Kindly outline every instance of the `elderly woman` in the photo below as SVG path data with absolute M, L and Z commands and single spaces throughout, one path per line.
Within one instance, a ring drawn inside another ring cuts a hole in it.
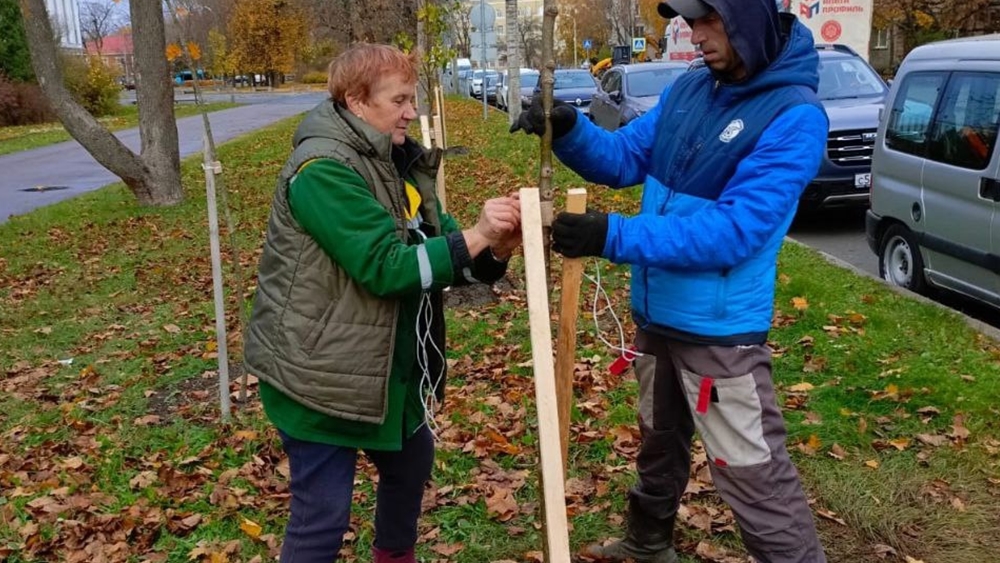
M 442 213 L 433 186 L 440 152 L 427 152 L 406 135 L 408 126 L 415 117 L 416 57 L 388 46 L 362 44 L 352 47 L 330 63 L 328 85 L 331 96 L 307 115 L 294 136 L 294 150 L 281 173 L 274 198 L 260 267 L 258 291 L 245 344 L 246 367 L 261 379 L 260 394 L 267 415 L 278 430 L 290 462 L 291 511 L 281 555 L 282 563 L 328 562 L 335 560 L 348 527 L 357 454 L 362 449 L 378 470 L 373 553 L 375 562 L 413 563 L 423 488 L 430 475 L 434 454 L 433 436 L 428 426 L 435 405 L 441 401 L 444 384 L 444 323 L 441 292 L 446 286 L 475 282 L 493 283 L 505 274 L 507 257 L 520 242 L 520 213 L 517 198 L 503 197 L 486 201 L 476 226 L 461 231 L 452 217 Z

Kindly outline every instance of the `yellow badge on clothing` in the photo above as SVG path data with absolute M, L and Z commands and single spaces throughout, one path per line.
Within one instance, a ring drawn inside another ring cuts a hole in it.
M 405 181 L 405 187 L 408 205 L 406 212 L 406 220 L 413 220 L 418 214 L 422 201 L 421 196 L 417 188 L 407 181 Z

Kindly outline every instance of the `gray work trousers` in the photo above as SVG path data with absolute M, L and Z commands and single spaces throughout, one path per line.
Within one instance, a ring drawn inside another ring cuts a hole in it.
M 766 346 L 712 346 L 692 344 L 640 330 L 635 341 L 640 354 L 634 364 L 639 384 L 639 425 L 643 441 L 636 461 L 640 484 L 630 492 L 639 508 L 653 518 L 666 518 L 676 513 L 690 473 L 692 435 L 697 428 L 706 449 L 715 486 L 735 514 L 746 549 L 759 563 L 825 563 L 826 559 L 818 539 L 813 518 L 798 477 L 785 446 L 786 433 L 771 377 L 771 350 Z

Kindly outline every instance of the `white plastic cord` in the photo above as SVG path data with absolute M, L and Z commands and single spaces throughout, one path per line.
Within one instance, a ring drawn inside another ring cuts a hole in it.
M 602 343 L 610 349 L 621 355 L 628 355 L 633 357 L 642 356 L 643 354 L 637 351 L 626 348 L 625 342 L 624 329 L 613 308 L 612 303 L 601 283 L 601 273 L 599 261 L 595 258 L 594 260 L 596 275 L 593 277 L 584 272 L 584 277 L 595 285 L 594 299 L 592 305 L 592 313 L 594 322 L 595 332 Z M 616 346 L 607 340 L 602 333 L 598 319 L 599 313 L 598 305 L 601 299 L 602 295 L 606 304 L 601 311 L 602 312 L 606 310 L 611 316 L 617 328 L 620 345 Z
M 424 421 L 436 441 L 438 437 L 437 432 L 439 428 L 433 416 L 440 406 L 437 397 L 438 388 L 443 383 L 446 360 L 443 352 L 434 340 L 431 331 L 433 319 L 433 308 L 430 294 L 425 292 L 421 295 L 415 328 L 417 336 L 417 363 L 420 374 L 419 392 L 424 410 Z M 441 362 L 441 368 L 435 379 L 430 372 L 430 359 L 429 350 L 436 353 Z M 420 330 L 423 323 L 423 331 Z
M 437 398 L 438 387 L 443 384 L 446 360 L 443 352 L 434 340 L 431 332 L 433 320 L 433 307 L 430 293 L 425 291 L 421 293 L 415 324 L 415 333 L 417 337 L 417 346 L 416 353 L 417 365 L 420 372 L 420 381 L 418 389 L 424 412 L 424 421 L 421 426 L 427 425 L 434 439 L 438 439 L 438 426 L 433 416 L 440 406 Z M 441 368 L 435 379 L 430 372 L 430 357 L 428 349 L 436 353 L 441 362 Z M 427 240 L 426 236 L 419 228 L 414 230 L 422 240 Z

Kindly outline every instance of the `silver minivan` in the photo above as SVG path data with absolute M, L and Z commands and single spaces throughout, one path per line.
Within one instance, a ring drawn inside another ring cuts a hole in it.
M 869 245 L 879 258 L 879 273 L 888 283 L 922 293 L 931 286 L 957 292 L 1000 308 L 1000 152 L 996 143 L 1000 118 L 1000 34 L 938 42 L 918 47 L 906 56 L 896 75 L 879 126 L 873 157 L 870 207 L 866 219 L 866 233 Z

